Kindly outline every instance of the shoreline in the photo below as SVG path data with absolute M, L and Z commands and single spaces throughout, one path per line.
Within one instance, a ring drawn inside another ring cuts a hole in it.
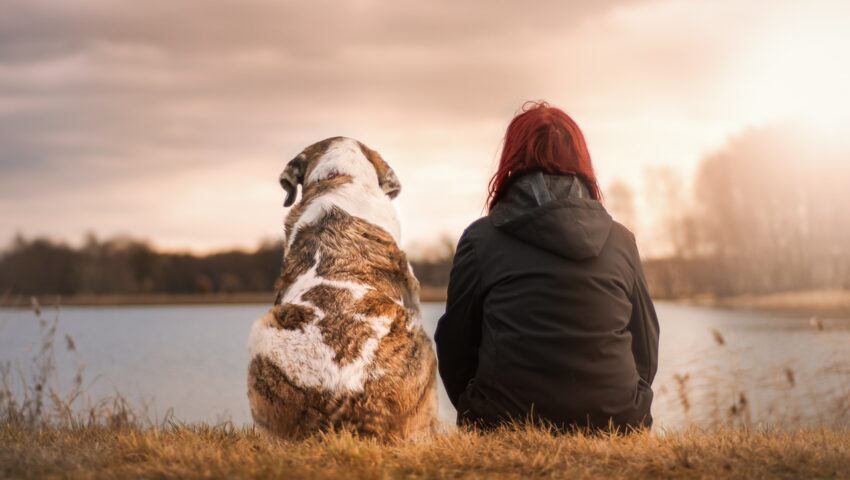
M 850 318 L 850 290 L 814 290 L 755 295 L 740 295 L 727 297 L 699 296 L 676 298 L 657 298 L 655 302 L 665 302 L 703 307 L 737 310 L 746 310 L 798 315 L 846 318 Z M 217 305 L 273 304 L 275 294 L 271 292 L 242 292 L 238 293 L 193 294 L 136 294 L 82 295 L 64 296 L 42 295 L 36 296 L 42 307 L 51 307 L 58 304 L 62 306 L 140 306 Z M 423 302 L 446 302 L 446 287 L 422 287 L 419 298 Z M 15 296 L 9 295 L 0 302 L 1 308 L 31 308 L 30 297 L 22 295 Z
M 767 294 L 748 294 L 726 297 L 698 296 L 676 299 L 663 299 L 666 301 L 688 305 L 736 310 L 746 310 L 818 317 L 850 318 L 850 290 L 839 290 L 814 290 L 783 292 Z
M 275 292 L 241 292 L 239 293 L 188 294 L 118 294 L 96 295 L 91 294 L 64 296 L 48 295 L 39 295 L 35 296 L 42 307 L 65 306 L 151 306 L 162 305 L 166 306 L 189 305 L 225 305 L 272 304 L 275 299 Z M 25 309 L 31 308 L 30 296 L 20 295 L 10 295 L 0 301 L 0 308 Z M 423 302 L 445 302 L 446 298 L 445 288 L 433 287 L 422 287 L 419 298 Z

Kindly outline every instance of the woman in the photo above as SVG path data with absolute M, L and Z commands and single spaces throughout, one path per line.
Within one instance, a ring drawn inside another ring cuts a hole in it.
M 439 321 L 435 335 L 440 373 L 449 397 L 458 412 L 458 424 L 474 424 L 486 428 L 511 420 L 543 421 L 565 430 L 578 428 L 627 430 L 651 426 L 652 382 L 656 372 L 659 330 L 657 318 L 648 292 L 633 234 L 611 218 L 600 202 L 601 196 L 583 135 L 574 121 L 566 113 L 543 102 L 529 105 L 508 126 L 498 169 L 489 185 L 489 215 L 472 223 L 461 236 L 451 272 L 446 311 Z

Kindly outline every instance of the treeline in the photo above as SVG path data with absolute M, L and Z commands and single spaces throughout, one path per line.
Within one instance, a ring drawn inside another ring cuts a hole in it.
M 146 242 L 134 239 L 120 238 L 101 241 L 90 235 L 83 246 L 77 248 L 61 243 L 39 238 L 30 240 L 18 236 L 0 258 L 0 292 L 11 292 L 15 294 L 56 294 L 63 295 L 86 294 L 136 294 L 161 293 L 172 294 L 253 292 L 270 291 L 280 271 L 282 247 L 275 243 L 263 243 L 255 252 L 232 251 L 204 255 L 159 252 Z
M 271 292 L 280 270 L 283 245 L 279 242 L 265 242 L 252 252 L 236 250 L 205 255 L 159 252 L 147 242 L 128 238 L 100 240 L 91 235 L 80 248 L 42 238 L 27 239 L 19 235 L 0 255 L 0 295 L 6 293 L 25 295 L 129 294 L 199 294 L 218 293 Z M 445 287 L 453 250 L 443 248 L 438 255 L 431 254 L 418 261 L 413 261 L 413 268 L 423 285 L 433 287 Z

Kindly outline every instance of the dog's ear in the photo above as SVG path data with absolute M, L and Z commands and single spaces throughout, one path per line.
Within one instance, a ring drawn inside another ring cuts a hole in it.
M 286 191 L 286 197 L 284 203 L 284 207 L 290 207 L 294 202 L 297 196 L 297 186 L 303 184 L 306 164 L 306 156 L 302 153 L 290 161 L 280 175 L 279 179 L 281 187 Z
M 401 184 L 393 170 L 387 165 L 386 169 L 383 174 L 384 175 L 379 176 L 379 183 L 383 192 L 387 194 L 393 200 L 400 192 L 401 188 Z
M 384 193 L 393 199 L 400 193 L 401 185 L 394 171 L 383 159 L 379 153 L 371 149 L 360 143 L 361 150 L 374 167 L 378 176 L 379 184 Z

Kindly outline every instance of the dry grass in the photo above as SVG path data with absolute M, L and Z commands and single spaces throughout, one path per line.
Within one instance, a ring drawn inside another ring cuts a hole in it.
M 544 430 L 529 428 L 483 435 L 458 430 L 421 443 L 383 445 L 346 434 L 330 434 L 296 443 L 269 441 L 250 430 L 195 425 L 156 429 L 88 427 L 77 429 L 31 429 L 6 424 L 0 425 L 0 476 L 27 478 L 62 477 L 87 478 L 405 478 L 664 478 L 850 478 L 850 431 L 821 430 L 790 432 L 756 432 L 744 430 L 692 431 L 663 435 L 647 433 L 628 436 L 554 436 Z
M 94 399 L 87 393 L 83 378 L 84 368 L 79 362 L 71 384 L 64 387 L 60 384 L 56 360 L 56 348 L 64 348 L 71 352 L 77 352 L 73 338 L 66 334 L 63 338 L 56 338 L 59 319 L 59 307 L 54 307 L 51 314 L 44 310 L 38 300 L 34 296 L 31 300 L 31 308 L 38 325 L 40 336 L 39 348 L 26 367 L 0 360 L 0 425 L 14 425 L 31 429 L 50 427 L 77 428 L 103 426 L 114 428 L 127 426 L 142 427 L 163 426 L 171 422 L 172 410 L 168 409 L 163 417 L 152 417 L 149 407 L 145 402 L 133 409 L 119 391 L 110 396 Z

